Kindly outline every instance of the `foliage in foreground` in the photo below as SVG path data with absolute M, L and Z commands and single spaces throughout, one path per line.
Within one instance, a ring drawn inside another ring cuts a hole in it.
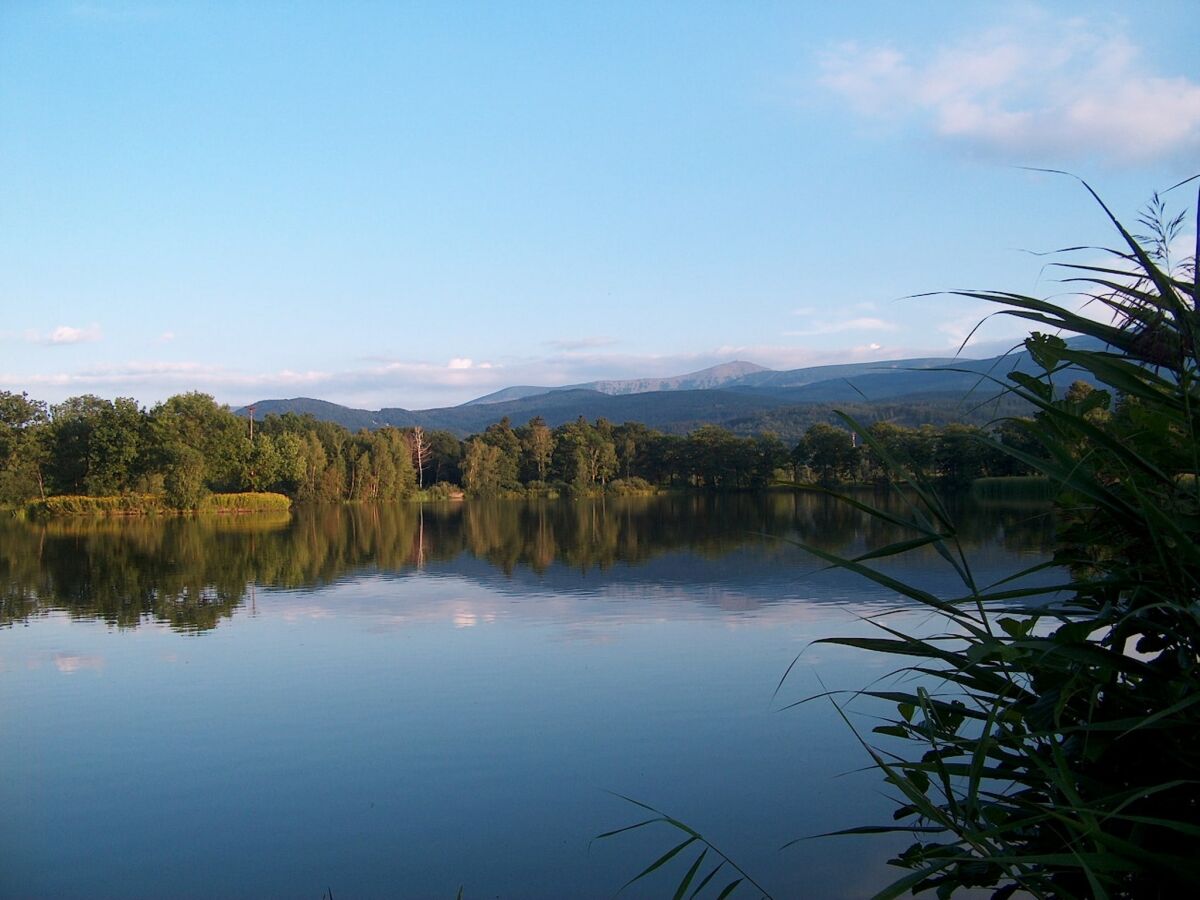
M 914 831 L 920 838 L 894 862 L 912 871 L 895 888 L 937 888 L 940 896 L 966 886 L 996 888 L 994 896 L 1113 897 L 1183 896 L 1200 887 L 1200 864 L 1193 853 L 1200 837 L 1200 496 L 1194 476 L 1200 466 L 1200 367 L 1195 266 L 1170 269 L 1170 224 L 1144 245 L 1109 214 L 1124 243 L 1107 265 L 1063 264 L 1112 325 L 1032 297 L 996 292 L 967 292 L 1051 332 L 1089 335 L 1103 343 L 1103 350 L 1070 349 L 1060 337 L 1035 332 L 1025 344 L 1047 374 L 1041 379 L 1014 373 L 1012 391 L 1039 408 L 1036 418 L 1024 426 L 1035 445 L 1029 450 L 1008 449 L 1058 486 L 1062 526 L 1055 561 L 1071 578 L 1056 589 L 1019 587 L 1021 574 L 989 589 L 976 584 L 949 519 L 934 494 L 920 486 L 911 522 L 914 543 L 935 545 L 958 571 L 965 589 L 961 598 L 937 598 L 895 581 L 859 560 L 829 560 L 885 584 L 942 614 L 944 633 L 920 640 L 879 622 L 882 637 L 834 642 L 903 657 L 923 688 L 867 693 L 896 704 L 898 716 L 875 731 L 901 739 L 898 751 L 867 747 L 886 779 L 901 794 L 895 830 Z M 1108 390 L 1076 390 L 1056 398 L 1049 377 L 1071 365 L 1086 372 Z M 898 545 L 873 552 L 875 558 L 906 549 Z M 1153 215 L 1143 223 L 1158 228 L 1163 220 Z
M 1182 219 L 1165 221 L 1158 202 L 1143 220 L 1150 239 L 1131 235 L 1092 191 L 1122 239 L 1109 264 L 1061 264 L 1094 305 L 1091 317 L 1036 298 L 1004 292 L 960 292 L 992 303 L 1040 328 L 1025 343 L 1045 372 L 1041 378 L 1013 372 L 1008 390 L 1034 405 L 1039 414 L 1021 425 L 1030 442 L 1003 448 L 1056 486 L 1061 541 L 1052 565 L 1068 574 L 1057 586 L 1022 587 L 1045 566 L 1037 566 L 990 586 L 977 585 L 951 517 L 928 483 L 854 421 L 846 418 L 912 493 L 911 512 L 901 517 L 845 496 L 842 500 L 911 531 L 911 537 L 850 560 L 814 546 L 807 549 L 830 564 L 849 569 L 938 614 L 943 628 L 934 636 L 917 637 L 876 618 L 879 636 L 826 641 L 902 659 L 896 689 L 857 693 L 895 706 L 895 714 L 862 744 L 897 795 L 894 822 L 848 829 L 837 834 L 909 833 L 916 840 L 891 863 L 909 871 L 877 896 L 934 890 L 940 898 L 965 888 L 987 888 L 999 900 L 1021 892 L 1038 897 L 1195 897 L 1200 885 L 1200 619 L 1200 298 L 1194 260 L 1173 269 L 1167 252 Z M 963 582 L 960 597 L 938 597 L 888 575 L 872 562 L 925 546 L 935 547 Z M 1104 389 L 1077 388 L 1057 397 L 1050 377 L 1070 367 L 1084 371 Z M 1069 348 L 1062 333 L 1097 338 L 1104 349 Z

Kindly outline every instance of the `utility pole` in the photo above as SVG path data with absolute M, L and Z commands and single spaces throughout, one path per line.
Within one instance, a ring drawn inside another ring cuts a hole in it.
M 252 404 L 247 406 L 246 408 L 249 414 L 249 439 L 251 443 L 253 443 L 254 431 L 254 417 L 256 406 Z

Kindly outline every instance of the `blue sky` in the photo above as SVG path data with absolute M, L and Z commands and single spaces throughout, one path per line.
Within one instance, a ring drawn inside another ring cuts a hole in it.
M 451 405 L 504 386 L 675 374 L 738 358 L 781 369 L 829 362 L 951 353 L 985 311 L 960 299 L 897 299 L 941 288 L 988 287 L 1049 294 L 1061 290 L 1030 251 L 1113 240 L 1100 212 L 1077 184 L 1016 167 L 1059 166 L 1088 178 L 1117 212 L 1132 219 L 1152 193 L 1200 171 L 1200 20 L 1194 1 L 1127 3 L 590 4 L 190 3 L 101 1 L 0 5 L 0 387 L 50 401 L 86 392 L 150 402 L 197 388 L 233 405 L 269 397 L 312 396 L 363 407 Z M 975 355 L 1012 342 L 1016 326 L 995 320 L 984 327 Z

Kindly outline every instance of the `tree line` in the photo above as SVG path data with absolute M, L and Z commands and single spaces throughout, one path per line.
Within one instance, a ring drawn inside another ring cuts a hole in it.
M 205 393 L 182 393 L 146 409 L 130 398 L 105 399 L 85 394 L 51 406 L 22 394 L 0 391 L 0 503 L 17 504 L 52 495 L 106 496 L 137 493 L 158 495 L 175 508 L 194 508 L 208 493 L 277 491 L 301 501 L 399 500 L 424 490 L 427 496 L 496 496 L 651 492 L 658 488 L 757 489 L 782 480 L 833 482 L 878 481 L 886 476 L 880 453 L 857 440 L 849 430 L 825 423 L 814 424 L 791 448 L 771 432 L 743 438 L 719 426 L 703 425 L 684 435 L 666 434 L 639 423 L 578 420 L 552 428 L 538 416 L 516 427 L 506 418 L 463 440 L 448 431 L 389 427 L 353 433 L 341 425 L 291 413 L 266 416 L 260 423 L 237 415 Z M 1023 474 L 1012 458 L 980 439 L 988 435 L 1002 442 L 1020 441 L 1024 430 L 1008 421 L 992 431 L 969 424 L 911 427 L 878 421 L 869 431 L 880 447 L 931 477 L 964 483 L 979 476 Z

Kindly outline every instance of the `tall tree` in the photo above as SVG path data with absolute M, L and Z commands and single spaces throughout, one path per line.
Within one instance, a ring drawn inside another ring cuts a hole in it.
M 424 471 L 428 463 L 428 456 L 429 450 L 424 430 L 419 424 L 412 429 L 410 438 L 413 464 L 416 474 L 418 488 L 423 489 L 424 479 Z
M 812 469 L 822 483 L 830 483 L 849 478 L 854 468 L 857 458 L 857 452 L 851 434 L 843 429 L 824 423 L 817 423 L 809 428 L 797 448 L 796 456 Z
M 43 473 L 46 459 L 44 436 L 48 415 L 44 402 L 30 400 L 25 392 L 19 395 L 0 390 L 0 503 L 22 502 L 36 496 L 46 496 Z
M 461 482 L 461 463 L 464 451 L 463 442 L 449 431 L 435 430 L 426 435 L 429 448 L 430 467 L 432 474 L 431 481 L 435 483 L 440 482 Z
M 629 478 L 635 475 L 644 475 L 639 469 L 639 455 L 656 433 L 643 424 L 634 422 L 626 422 L 613 429 L 613 440 L 618 462 L 618 470 L 623 478 Z
M 541 416 L 536 416 L 529 421 L 522 437 L 522 447 L 524 464 L 523 469 L 531 474 L 535 474 L 538 481 L 545 482 L 553 456 L 556 441 L 553 433 Z
M 487 426 L 481 440 L 499 450 L 499 455 L 496 459 L 497 475 L 502 490 L 514 490 L 520 488 L 519 470 L 522 447 L 520 441 L 512 428 L 510 419 L 506 416 L 497 423 Z
M 759 488 L 768 486 L 775 480 L 777 471 L 787 466 L 789 458 L 789 452 L 780 438 L 771 432 L 758 435 L 753 440 L 754 459 L 750 479 L 751 486 Z
M 252 491 L 266 491 L 280 480 L 283 466 L 283 460 L 279 451 L 278 440 L 269 434 L 260 431 L 251 442 L 249 451 L 243 459 L 242 488 Z
M 486 441 L 479 437 L 475 437 L 468 442 L 463 464 L 463 485 L 467 493 L 472 496 L 493 496 L 501 492 L 502 486 L 502 463 L 503 453 L 499 447 Z
M 232 413 L 227 406 L 219 405 L 210 395 L 194 392 L 171 397 L 151 410 L 152 431 L 158 446 L 165 454 L 168 466 L 182 458 L 174 449 L 184 446 L 197 450 L 203 458 L 205 486 L 213 490 L 230 490 L 240 487 L 245 459 L 250 449 L 247 424 Z

